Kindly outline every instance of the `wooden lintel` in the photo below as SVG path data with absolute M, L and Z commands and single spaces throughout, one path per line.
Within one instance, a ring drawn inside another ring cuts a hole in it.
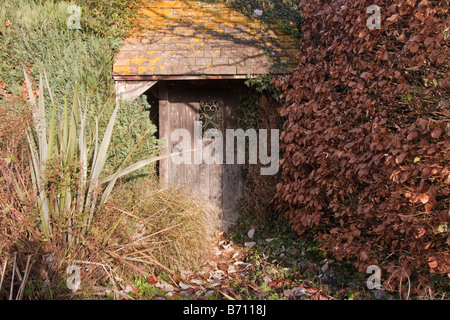
M 161 75 L 163 76 L 155 75 L 128 75 L 124 76 L 118 75 L 113 77 L 115 81 L 151 81 L 174 80 L 196 80 L 219 79 L 247 79 L 251 77 L 248 75 Z

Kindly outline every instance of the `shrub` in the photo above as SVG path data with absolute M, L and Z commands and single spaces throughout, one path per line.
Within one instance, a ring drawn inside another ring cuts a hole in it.
M 167 156 L 153 157 L 129 164 L 130 153 L 139 149 L 137 145 L 130 146 L 119 167 L 112 172 L 104 172 L 108 150 L 120 104 L 115 108 L 101 140 L 97 129 L 90 135 L 86 130 L 87 125 L 86 106 L 81 105 L 75 88 L 70 112 L 66 101 L 60 125 L 56 123 L 56 103 L 52 103 L 50 125 L 45 124 L 44 82 L 48 83 L 46 91 L 51 92 L 45 73 L 38 83 L 39 97 L 35 100 L 29 77 L 25 71 L 25 80 L 30 104 L 26 104 L 22 98 L 10 96 L 0 102 L 0 109 L 9 121 L 0 126 L 1 146 L 0 168 L 2 183 L 0 190 L 0 226 L 1 234 L 0 260 L 6 269 L 2 269 L 2 277 L 17 266 L 24 267 L 23 255 L 27 255 L 24 279 L 17 286 L 17 278 L 11 273 L 9 295 L 21 299 L 24 293 L 38 298 L 42 295 L 25 289 L 29 275 L 32 283 L 40 279 L 47 283 L 41 294 L 53 297 L 53 288 L 61 285 L 61 272 L 65 266 L 75 264 L 87 264 L 91 271 L 83 275 L 84 290 L 101 280 L 116 286 L 116 281 L 112 275 L 120 277 L 129 270 L 146 275 L 151 271 L 162 271 L 172 274 L 179 270 L 198 267 L 212 248 L 215 224 L 219 221 L 215 208 L 206 201 L 178 188 L 162 188 L 148 179 L 131 184 L 119 179 Z M 121 183 L 120 189 L 114 190 L 117 181 Z M 114 201 L 108 202 L 114 192 Z M 124 260 L 127 268 L 122 269 Z M 114 290 L 116 298 L 119 290 Z M 143 135 L 138 142 L 144 141 Z M 145 134 L 150 134 L 152 127 Z
M 26 135 L 29 146 L 30 160 L 32 164 L 32 179 L 40 212 L 39 227 L 45 238 L 50 239 L 54 234 L 52 230 L 53 226 L 62 227 L 63 241 L 73 242 L 74 235 L 79 235 L 77 229 L 81 229 L 81 235 L 87 234 L 98 210 L 108 199 L 118 179 L 157 161 L 158 157 L 147 158 L 130 165 L 126 162 L 129 157 L 143 140 L 151 131 L 152 127 L 139 139 L 137 144 L 129 145 L 129 151 L 125 156 L 120 166 L 108 176 L 104 172 L 109 148 L 118 112 L 120 108 L 120 102 L 116 106 L 100 141 L 97 120 L 95 124 L 95 130 L 91 135 L 87 131 L 87 106 L 81 106 L 76 85 L 74 90 L 73 99 L 70 113 L 66 100 L 64 104 L 64 111 L 59 127 L 56 122 L 56 102 L 52 100 L 52 108 L 50 124 L 46 125 L 45 117 L 44 80 L 41 74 L 39 84 L 39 97 L 37 101 L 33 96 L 31 83 L 24 69 L 25 81 L 27 86 L 33 119 L 32 126 L 25 130 Z M 44 72 L 48 93 L 52 96 L 47 77 Z M 50 128 L 47 136 L 47 127 Z
M 272 225 L 275 214 L 274 215 L 273 207 L 270 202 L 276 192 L 276 184 L 279 178 L 277 175 L 269 176 L 260 175 L 261 163 L 243 165 L 242 173 L 243 187 L 243 193 L 238 204 L 239 215 L 238 228 L 243 231 L 249 228 L 245 223 L 250 222 L 260 228 Z M 281 119 L 277 112 L 277 108 L 281 106 L 279 99 L 279 94 L 271 83 L 272 76 L 258 76 L 245 81 L 248 88 L 242 95 L 238 112 L 238 126 L 244 130 L 253 129 L 257 130 L 262 129 L 281 129 Z M 268 147 L 270 149 L 270 140 Z
M 103 134 L 115 105 L 115 100 L 113 96 L 115 91 L 112 70 L 114 58 L 122 44 L 122 39 L 132 27 L 129 21 L 137 11 L 133 10 L 133 6 L 139 5 L 139 1 L 121 0 L 106 1 L 102 0 L 89 1 L 81 0 L 72 2 L 68 1 L 6 0 L 0 8 L 0 83 L 4 84 L 4 93 L 20 96 L 27 90 L 23 77 L 23 67 L 30 73 L 30 79 L 36 79 L 44 68 L 52 87 L 52 94 L 57 108 L 56 115 L 63 115 L 64 97 L 69 94 L 77 83 L 80 100 L 88 105 L 87 112 L 88 123 L 94 124 L 95 117 L 99 122 L 99 133 Z M 140 99 L 126 105 L 127 112 L 120 112 L 117 119 L 119 126 L 127 124 L 129 131 L 118 130 L 112 145 L 113 152 L 109 158 L 107 165 L 113 169 L 118 167 L 130 148 L 148 129 L 153 130 L 151 134 L 147 135 L 141 146 L 146 148 L 139 151 L 129 161 L 136 161 L 155 155 L 154 150 L 150 146 L 156 144 L 153 126 L 149 120 L 148 103 Z M 67 25 L 70 14 L 68 7 L 73 4 L 79 5 L 81 9 L 81 29 L 69 29 Z M 51 107 L 46 112 L 47 123 L 49 123 Z M 91 134 L 95 129 L 92 125 L 86 128 Z M 50 104 L 50 97 L 47 95 L 45 102 Z M 33 90 L 38 89 L 32 80 Z
M 431 274 L 439 275 L 443 282 L 450 274 L 449 236 L 447 227 L 450 217 L 450 178 L 449 155 L 450 137 L 448 40 L 449 32 L 445 22 L 448 17 L 448 6 L 441 2 L 396 0 L 392 1 L 302 1 L 304 23 L 304 36 L 298 56 L 299 66 L 290 76 L 275 80 L 277 87 L 284 90 L 285 104 L 279 111 L 286 120 L 281 138 L 281 150 L 284 154 L 280 162 L 283 174 L 282 182 L 278 184 L 275 199 L 278 208 L 284 210 L 298 234 L 312 233 L 322 242 L 324 250 L 340 259 L 349 259 L 364 273 L 368 265 L 374 264 L 382 267 L 386 288 L 405 282 L 406 278 L 414 280 L 414 289 L 419 294 L 429 283 Z M 369 30 L 366 24 L 368 17 L 367 8 L 372 5 L 380 5 L 382 26 L 380 30 Z
M 0 230 L 1 237 L 0 244 L 0 256 L 8 253 L 11 247 L 22 237 L 26 234 L 27 230 L 29 212 L 33 206 L 34 200 L 32 193 L 32 185 L 30 177 L 30 171 L 25 133 L 25 129 L 31 119 L 27 108 L 25 108 L 23 100 L 19 98 L 10 97 L 0 101 L 0 112 L 2 115 L 2 121 L 0 121 Z
M 4 5 L 0 25 L 4 25 L 6 18 L 9 25 L 0 36 L 0 58 L 3 62 L 0 66 L 0 81 L 5 82 L 8 92 L 15 94 L 21 94 L 23 79 L 22 69 L 26 68 L 35 79 L 44 68 L 52 85 L 54 98 L 59 106 L 63 105 L 64 95 L 70 92 L 77 81 L 82 99 L 88 98 L 88 103 L 92 105 L 92 114 L 98 114 L 100 110 L 94 110 L 95 106 L 103 106 L 108 97 L 113 91 L 113 81 L 111 75 L 112 65 L 115 52 L 120 48 L 121 42 L 119 38 L 110 37 L 101 37 L 83 30 L 69 29 L 67 26 L 69 2 L 8 0 Z M 89 25 L 90 21 L 83 20 L 83 25 Z M 58 110 L 60 114 L 63 110 Z
M 108 155 L 105 171 L 111 173 L 118 169 L 119 165 L 127 166 L 139 161 L 155 156 L 159 154 L 160 141 L 155 136 L 157 128 L 150 120 L 149 111 L 151 107 L 148 103 L 144 95 L 132 101 L 125 100 L 121 102 L 120 108 L 118 111 L 114 133 L 111 142 L 111 149 Z M 150 175 L 155 175 L 155 165 L 149 165 L 133 173 L 125 178 L 129 181 L 135 181 L 140 178 L 144 178 L 148 179 Z M 138 141 L 141 141 L 133 151 L 131 156 L 125 159 Z

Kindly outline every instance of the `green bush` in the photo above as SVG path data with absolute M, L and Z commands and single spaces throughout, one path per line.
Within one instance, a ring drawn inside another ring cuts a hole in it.
M 86 129 L 87 119 L 86 106 L 79 105 L 78 89 L 75 85 L 70 113 L 66 100 L 63 107 L 62 124 L 58 127 L 56 121 L 56 104 L 52 100 L 51 117 L 50 125 L 46 125 L 45 116 L 44 88 L 51 92 L 46 74 L 39 76 L 39 89 L 40 95 L 37 101 L 32 96 L 31 83 L 24 70 L 27 89 L 29 95 L 33 121 L 33 125 L 26 128 L 26 136 L 29 144 L 30 158 L 32 165 L 32 177 L 35 195 L 40 209 L 40 228 L 46 238 L 55 238 L 52 229 L 55 225 L 59 227 L 67 225 L 67 229 L 63 231 L 64 236 L 67 231 L 69 242 L 76 233 L 75 229 L 81 226 L 81 234 L 87 234 L 92 221 L 98 210 L 109 198 L 116 182 L 120 177 L 138 170 L 149 164 L 157 161 L 159 157 L 143 159 L 137 163 L 129 163 L 130 156 L 142 142 L 146 136 L 154 131 L 154 126 L 150 126 L 146 133 L 138 139 L 137 144 L 125 143 L 128 147 L 128 153 L 124 155 L 120 165 L 112 172 L 104 172 L 111 140 L 116 122 L 118 112 L 121 108 L 120 103 L 116 105 L 105 129 L 103 137 L 99 136 L 96 123 L 94 134 L 87 134 Z M 44 80 L 48 83 L 46 89 L 43 84 Z M 50 127 L 47 136 L 46 127 Z
M 117 170 L 117 166 L 121 163 L 130 152 L 133 145 L 129 141 L 137 142 L 142 140 L 138 147 L 134 150 L 133 155 L 124 163 L 125 167 L 135 162 L 157 155 L 158 153 L 159 140 L 155 138 L 156 126 L 151 121 L 149 117 L 149 109 L 151 108 L 144 95 L 131 102 L 129 101 L 123 101 L 118 112 L 114 134 L 111 143 L 111 149 L 107 161 L 105 171 L 113 171 Z M 148 174 L 154 172 L 154 166 L 150 165 L 143 168 L 130 175 L 126 178 L 128 181 Z
M 100 135 L 104 130 L 115 105 L 114 92 L 114 81 L 112 77 L 112 69 L 115 55 L 122 45 L 122 39 L 130 29 L 129 21 L 136 12 L 133 8 L 140 1 L 122 0 L 78 0 L 74 1 L 34 0 L 5 0 L 0 9 L 0 83 L 5 82 L 6 92 L 15 95 L 22 95 L 24 86 L 23 67 L 27 70 L 33 79 L 33 90 L 37 89 L 36 84 L 38 75 L 44 68 L 52 87 L 52 94 L 55 101 L 57 115 L 63 115 L 64 97 L 70 94 L 77 82 L 80 100 L 88 106 L 87 117 L 91 124 L 98 118 Z M 107 167 L 112 171 L 118 167 L 130 149 L 130 145 L 134 145 L 146 131 L 151 131 L 142 142 L 140 149 L 128 162 L 131 163 L 155 155 L 156 151 L 154 147 L 157 142 L 154 136 L 155 129 L 150 120 L 148 111 L 150 107 L 144 98 L 124 105 L 117 118 L 118 128 L 111 146 L 112 152 L 108 158 Z M 81 8 L 80 21 L 81 29 L 68 29 L 68 22 L 72 14 L 68 9 L 73 3 Z M 96 129 L 91 126 L 86 128 L 90 134 Z M 47 124 L 50 119 L 49 108 L 46 112 Z M 46 95 L 46 104 L 50 103 L 50 97 Z
M 2 18 L 8 17 L 9 24 L 0 36 L 0 58 L 2 62 L 0 66 L 0 81 L 5 82 L 7 90 L 14 94 L 20 94 L 22 90 L 23 76 L 22 67 L 26 68 L 35 79 L 44 67 L 54 90 L 53 94 L 57 105 L 61 105 L 65 94 L 71 91 L 76 81 L 79 85 L 80 93 L 83 98 L 89 96 L 88 103 L 101 106 L 113 91 L 113 81 L 111 73 L 114 56 L 121 45 L 120 38 L 109 36 L 102 37 L 90 32 L 67 28 L 67 22 L 70 16 L 67 12 L 70 3 L 64 1 L 60 2 L 46 1 L 41 2 L 18 0 L 7 0 L 2 9 Z M 89 25 L 89 21 L 82 20 L 83 24 Z M 94 115 L 99 110 L 91 109 Z

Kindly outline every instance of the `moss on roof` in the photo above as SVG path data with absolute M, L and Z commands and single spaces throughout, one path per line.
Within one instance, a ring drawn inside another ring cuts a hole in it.
M 140 10 L 138 21 L 134 22 L 135 26 L 133 35 L 128 38 L 116 57 L 113 70 L 113 75 L 137 75 L 141 76 L 150 75 L 237 75 L 264 74 L 277 71 L 289 70 L 294 55 L 297 50 L 298 40 L 292 38 L 277 27 L 264 25 L 256 19 L 249 18 L 224 4 L 198 1 L 161 1 L 144 0 L 144 5 Z

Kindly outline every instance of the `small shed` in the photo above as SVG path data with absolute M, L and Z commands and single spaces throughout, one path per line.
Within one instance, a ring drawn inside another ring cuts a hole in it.
M 135 22 L 138 32 L 127 40 L 117 55 L 113 67 L 113 75 L 116 85 L 116 99 L 133 99 L 144 94 L 157 103 L 158 107 L 152 116 L 157 125 L 159 138 L 163 140 L 166 147 L 164 153 L 180 151 L 179 145 L 180 141 L 171 141 L 172 133 L 178 129 L 184 129 L 191 133 L 193 141 L 195 122 L 201 120 L 205 130 L 208 126 L 219 130 L 236 129 L 240 95 L 245 94 L 244 80 L 254 75 L 285 72 L 289 70 L 292 58 L 296 52 L 298 39 L 293 39 L 278 28 L 261 24 L 259 20 L 250 18 L 223 4 L 200 1 L 155 1 L 147 0 L 145 5 L 140 11 L 139 20 Z M 181 184 L 198 191 L 217 204 L 222 212 L 224 229 L 235 223 L 238 217 L 236 205 L 242 191 L 240 164 L 225 164 L 185 163 L 175 164 L 170 158 L 160 161 L 159 172 L 161 182 L 168 184 Z

